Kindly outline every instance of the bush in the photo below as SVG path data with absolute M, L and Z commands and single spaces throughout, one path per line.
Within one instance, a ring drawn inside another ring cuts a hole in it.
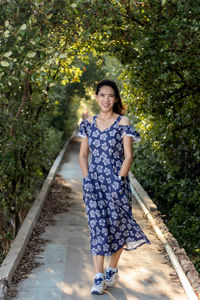
M 174 172 L 166 162 L 161 161 L 159 153 L 152 148 L 148 141 L 143 141 L 140 146 L 135 148 L 135 154 L 136 158 L 132 168 L 133 172 L 144 188 L 156 204 L 162 215 L 165 215 L 164 220 L 170 231 L 179 242 L 180 246 L 184 248 L 191 259 L 193 261 L 198 272 L 200 271 L 200 261 L 199 257 L 200 239 L 200 225 L 199 221 L 200 217 L 200 203 L 199 199 L 200 191 L 200 182 L 199 178 L 191 180 L 191 178 L 184 175 L 182 178 L 177 178 L 174 174 Z

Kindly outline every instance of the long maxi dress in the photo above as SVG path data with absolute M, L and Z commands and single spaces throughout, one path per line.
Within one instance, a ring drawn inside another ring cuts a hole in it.
M 111 255 L 123 247 L 126 250 L 133 250 L 146 243 L 150 244 L 149 240 L 134 219 L 132 213 L 132 196 L 129 177 L 127 176 L 124 183 L 118 175 L 122 164 L 124 155 L 123 142 L 123 135 L 125 134 L 132 137 L 134 142 L 140 141 L 140 137 L 139 133 L 135 131 L 131 125 L 118 125 L 122 116 L 119 115 L 111 126 L 102 131 L 97 127 L 96 120 L 97 116 L 93 116 L 93 122 L 91 123 L 86 119 L 82 121 L 79 127 L 79 135 L 82 137 L 88 137 L 89 148 L 91 153 L 91 161 L 89 167 L 89 171 L 87 176 L 83 178 L 82 187 L 83 185 L 83 199 L 85 203 L 88 220 L 88 224 L 90 231 L 90 247 L 92 255 L 100 255 L 104 256 Z

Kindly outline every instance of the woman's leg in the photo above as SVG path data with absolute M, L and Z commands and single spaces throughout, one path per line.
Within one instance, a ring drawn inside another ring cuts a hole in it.
M 123 250 L 123 247 L 120 249 L 112 255 L 110 259 L 110 263 L 109 268 L 106 269 L 106 275 L 105 279 L 106 283 L 106 286 L 111 287 L 113 287 L 118 279 L 119 277 L 118 268 L 118 262 L 120 257 Z
M 96 274 L 97 273 L 104 273 L 104 256 L 99 255 L 95 255 L 93 257 L 93 261 Z
M 99 295 L 103 294 L 103 293 L 105 289 L 105 285 L 104 268 L 104 256 L 98 255 L 94 255 L 93 258 L 94 265 L 95 271 L 96 275 L 95 273 L 94 283 L 91 289 L 91 294 L 95 294 Z
M 118 251 L 113 254 L 112 255 L 110 259 L 110 263 L 109 267 L 113 268 L 117 268 L 119 259 L 120 259 L 121 254 L 123 250 L 123 246 L 122 248 L 118 250 Z

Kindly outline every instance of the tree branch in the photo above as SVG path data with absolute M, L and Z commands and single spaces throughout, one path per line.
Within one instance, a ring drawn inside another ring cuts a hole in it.
M 24 108 L 25 101 L 27 97 L 29 89 L 29 82 L 28 73 L 26 76 L 24 88 L 24 91 L 21 103 L 19 108 L 18 109 L 17 113 L 15 117 L 16 121 L 18 119 L 21 113 L 23 106 Z
M 21 114 L 23 108 L 28 94 L 29 92 L 29 79 L 28 72 L 27 72 L 24 86 L 24 90 L 22 100 L 17 112 L 15 118 L 15 120 L 17 120 Z M 11 136 L 14 136 L 15 133 L 15 129 L 14 124 L 11 128 L 10 133 Z

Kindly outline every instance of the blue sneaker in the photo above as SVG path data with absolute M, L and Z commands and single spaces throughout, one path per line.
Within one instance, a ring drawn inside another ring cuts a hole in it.
M 116 271 L 114 271 L 110 268 L 107 268 L 106 271 L 105 282 L 106 286 L 111 287 L 113 287 L 115 283 L 119 278 L 118 268 Z
M 103 293 L 105 289 L 105 277 L 100 275 L 100 277 L 98 274 L 96 277 L 95 275 L 94 282 L 94 283 L 91 289 L 91 294 L 99 295 L 103 294 Z

